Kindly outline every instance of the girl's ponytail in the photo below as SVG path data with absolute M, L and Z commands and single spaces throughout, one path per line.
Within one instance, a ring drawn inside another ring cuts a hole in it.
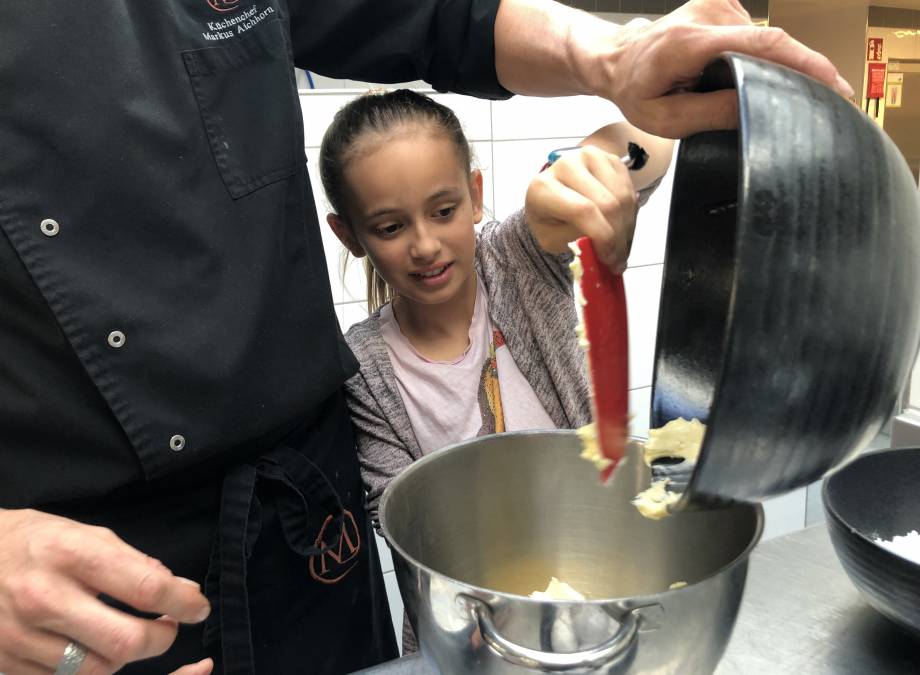
M 369 258 L 365 256 L 364 263 L 364 268 L 367 281 L 367 298 L 368 310 L 371 314 L 384 305 L 392 300 L 395 294 L 390 286 L 379 274 Z

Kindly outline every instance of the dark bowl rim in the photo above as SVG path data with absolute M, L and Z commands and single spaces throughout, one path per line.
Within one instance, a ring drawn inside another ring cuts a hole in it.
M 577 429 L 552 429 L 548 430 L 532 430 L 489 434 L 448 445 L 416 460 L 390 481 L 378 503 L 378 517 L 380 524 L 380 534 L 401 558 L 434 578 L 443 578 L 482 596 L 500 597 L 532 603 L 545 603 L 549 601 L 531 598 L 527 596 L 487 588 L 457 579 L 418 561 L 393 540 L 384 518 L 386 505 L 392 496 L 393 486 L 408 479 L 404 478 L 420 470 L 424 465 L 436 461 L 440 456 L 460 452 L 464 447 L 487 440 L 499 439 L 511 433 L 517 436 L 577 436 Z M 747 563 L 752 552 L 761 541 L 764 529 L 765 519 L 762 504 L 755 502 L 731 502 L 725 506 L 752 508 L 756 520 L 751 537 L 744 549 L 725 564 L 711 571 L 706 577 L 684 587 L 654 593 L 614 598 L 588 599 L 584 601 L 550 601 L 555 605 L 590 605 L 608 606 L 638 599 L 656 598 L 669 594 L 679 593 L 720 576 L 739 565 Z M 632 435 L 630 441 L 645 442 L 644 438 Z
M 707 428 L 696 465 L 690 475 L 687 487 L 679 501 L 670 508 L 674 512 L 734 501 L 759 501 L 803 487 L 856 456 L 857 448 L 828 457 L 805 474 L 802 470 L 791 472 L 792 480 L 784 474 L 771 485 L 762 486 L 756 491 L 757 482 L 749 477 L 756 474 L 758 467 L 780 467 L 790 457 L 771 454 L 748 466 L 748 470 L 724 483 L 729 489 L 723 488 L 708 477 L 718 473 L 714 466 L 723 458 L 714 454 L 713 450 L 724 412 L 722 401 L 727 379 L 727 365 L 737 345 L 736 327 L 741 260 L 737 253 L 730 267 L 733 278 L 731 292 L 725 308 L 721 363 L 712 372 L 712 384 L 708 407 L 703 412 Z M 729 51 L 723 53 L 706 66 L 704 80 L 711 70 L 710 85 L 723 90 L 733 89 L 738 103 L 737 155 L 737 183 L 736 252 L 747 235 L 745 213 L 752 208 L 751 192 L 753 184 L 763 173 L 756 163 L 752 163 L 750 148 L 763 142 L 765 132 L 763 125 L 754 124 L 757 100 L 750 93 L 759 91 L 757 72 L 763 65 L 780 70 L 789 70 L 784 66 L 767 62 L 749 55 Z M 653 426 L 662 426 L 668 419 L 656 419 L 656 402 L 662 353 L 659 340 L 655 347 L 653 357 L 651 416 Z M 666 251 L 663 263 L 663 277 L 660 298 L 662 309 L 665 304 L 664 286 L 670 261 Z M 660 336 L 662 315 L 660 311 L 657 329 Z M 868 122 L 866 128 L 879 132 L 875 126 Z M 735 453 L 723 451 L 721 455 L 733 457 Z M 880 428 L 884 422 L 878 418 L 876 428 Z M 844 101 L 840 111 L 849 110 Z M 812 81 L 807 75 L 795 74 Z M 832 101 L 839 103 L 835 94 Z
M 737 279 L 740 272 L 741 263 L 736 253 L 732 265 L 732 287 L 725 313 L 725 329 L 722 338 L 722 349 L 723 359 L 715 376 L 706 423 L 706 430 L 700 448 L 697 460 L 686 487 L 679 500 L 668 509 L 672 513 L 686 511 L 696 508 L 704 508 L 741 502 L 752 503 L 751 499 L 716 499 L 701 496 L 697 488 L 710 460 L 711 432 L 718 418 L 718 403 L 726 376 L 726 361 L 734 343 L 732 329 L 735 319 L 737 295 Z M 738 103 L 737 154 L 736 196 L 738 204 L 738 214 L 736 218 L 736 251 L 742 232 L 741 218 L 743 187 L 749 176 L 749 160 L 743 148 L 750 146 L 752 130 L 750 119 L 750 103 L 741 90 L 746 83 L 744 55 L 731 51 L 722 53 L 706 67 L 713 70 L 715 78 L 729 77 Z M 657 339 L 653 355 L 652 394 L 650 402 L 652 419 L 654 417 L 654 404 L 659 364 L 662 356 L 659 350 L 660 342 Z M 663 273 L 659 304 L 664 301 L 664 274 L 668 267 L 667 249 L 662 265 Z M 656 333 L 661 331 L 661 312 L 656 327 Z M 666 242 L 671 231 L 669 207 L 669 224 Z M 674 159 L 676 171 L 679 152 Z
M 893 552 L 878 543 L 858 529 L 848 523 L 832 503 L 829 494 L 829 487 L 832 480 L 867 458 L 883 455 L 910 452 L 920 453 L 920 447 L 907 446 L 894 448 L 884 448 L 863 453 L 825 477 L 822 487 L 822 502 L 825 512 L 840 529 L 853 535 L 859 540 L 868 544 L 872 549 L 877 551 L 893 565 L 905 565 L 910 569 L 915 570 L 920 574 L 920 563 Z M 920 531 L 920 523 L 917 530 Z

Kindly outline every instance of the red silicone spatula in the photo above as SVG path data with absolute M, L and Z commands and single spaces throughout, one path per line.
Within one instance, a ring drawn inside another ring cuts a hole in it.
M 626 301 L 622 275 L 615 274 L 597 258 L 590 239 L 583 237 L 575 241 L 582 269 L 580 289 L 585 302 L 582 312 L 585 333 L 588 343 L 587 355 L 590 380 L 593 392 L 592 407 L 599 447 L 602 455 L 612 461 L 601 473 L 602 482 L 608 479 L 625 452 L 628 434 L 628 338 Z
M 628 437 L 628 333 L 626 300 L 622 275 L 613 273 L 610 268 L 599 260 L 590 239 L 583 237 L 576 240 L 574 247 L 580 263 L 580 276 L 576 275 L 582 300 L 581 317 L 587 345 L 588 369 L 592 392 L 592 408 L 597 445 L 600 455 L 608 460 L 607 466 L 601 469 L 601 481 L 607 481 L 624 455 Z M 639 170 L 647 163 L 648 155 L 642 147 L 629 141 L 627 154 L 619 159 L 631 170 Z M 544 169 L 559 159 L 563 152 L 580 148 L 561 148 L 552 152 Z M 593 459 L 592 452 L 582 456 Z

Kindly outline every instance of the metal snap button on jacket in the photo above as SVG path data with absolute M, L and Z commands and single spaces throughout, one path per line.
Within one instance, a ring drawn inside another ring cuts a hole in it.
M 56 236 L 59 233 L 60 229 L 58 222 L 52 219 L 45 219 L 41 221 L 40 228 L 42 233 L 47 236 L 50 237 Z

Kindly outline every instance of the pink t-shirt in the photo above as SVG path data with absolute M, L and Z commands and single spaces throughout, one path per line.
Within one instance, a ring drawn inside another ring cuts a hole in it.
M 477 284 L 474 312 L 469 331 L 469 348 L 454 361 L 431 361 L 420 355 L 402 333 L 389 304 L 380 309 L 380 328 L 396 377 L 397 385 L 421 450 L 426 454 L 443 446 L 489 433 L 533 429 L 551 429 L 555 427 L 530 385 L 518 369 L 499 331 L 493 326 L 488 313 L 488 300 L 481 279 Z

